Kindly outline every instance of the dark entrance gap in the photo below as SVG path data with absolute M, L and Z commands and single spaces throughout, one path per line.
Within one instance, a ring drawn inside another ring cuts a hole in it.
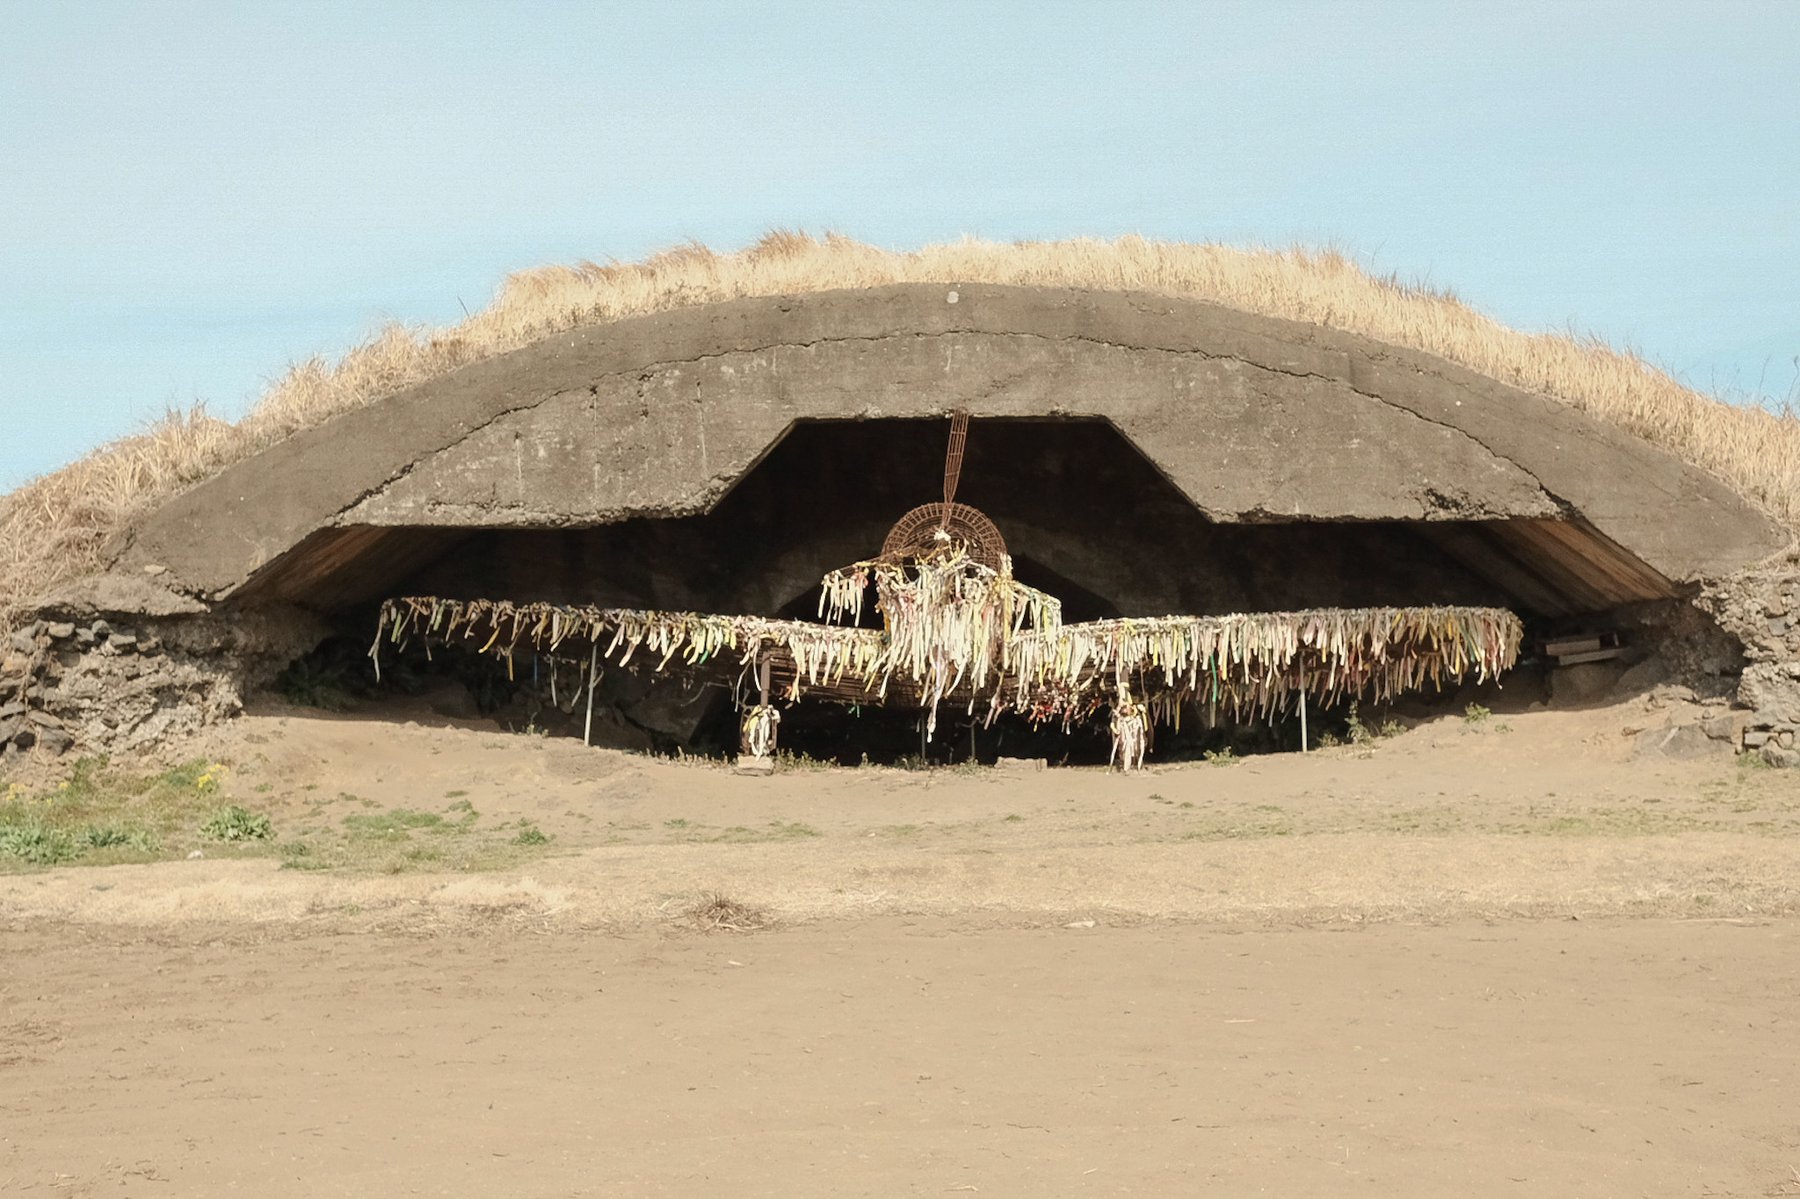
M 1607 606 L 1608 597 L 1573 580 L 1567 560 L 1536 553 L 1517 522 L 1291 521 L 1228 525 L 1209 520 L 1107 421 L 977 420 L 971 431 L 958 498 L 985 510 L 1006 537 L 1019 578 L 1063 598 L 1067 619 L 1385 605 L 1460 604 L 1507 606 L 1537 625 Z M 800 423 L 708 513 L 582 528 L 369 530 L 381 552 L 319 554 L 317 563 L 279 564 L 260 596 L 329 610 L 351 638 L 366 637 L 382 597 L 414 594 L 814 618 L 819 578 L 825 571 L 876 554 L 891 523 L 911 507 L 940 497 L 947 422 L 939 419 Z M 610 676 L 604 699 L 640 743 L 728 748 L 734 737 L 712 735 L 729 716 L 729 701 L 698 699 L 670 681 Z M 858 760 L 837 744 L 900 742 L 914 715 L 860 713 L 821 703 L 789 715 L 782 743 L 796 749 L 816 737 L 819 757 Z M 996 741 L 1039 743 L 1002 722 Z M 1277 725 L 1267 740 L 1298 745 L 1298 736 Z M 1172 752 L 1184 737 L 1164 730 L 1158 748 Z M 487 688 L 490 695 L 519 690 L 517 679 Z M 1040 735 L 1063 744 L 1060 730 Z
M 1207 519 L 1108 423 L 1093 420 L 993 421 L 973 425 L 958 498 L 987 512 L 1003 533 L 1022 580 L 1035 575 L 1073 607 L 1123 615 L 1201 614 L 1323 606 L 1516 602 L 1501 583 L 1442 550 L 1414 521 L 1223 524 Z M 801 423 L 709 513 L 678 518 L 637 519 L 581 530 L 474 530 L 430 565 L 401 579 L 384 579 L 368 600 L 403 591 L 466 598 L 486 596 L 669 609 L 774 614 L 797 604 L 827 570 L 875 555 L 889 526 L 906 510 L 941 496 L 945 421 Z

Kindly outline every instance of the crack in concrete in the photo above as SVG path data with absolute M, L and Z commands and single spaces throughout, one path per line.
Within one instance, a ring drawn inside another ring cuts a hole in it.
M 1048 335 L 1021 331 L 998 332 L 970 327 L 960 327 L 938 331 L 778 342 L 702 355 L 686 359 L 657 361 L 632 372 L 612 372 L 598 377 L 638 372 L 642 381 L 682 365 L 788 349 L 804 350 L 841 343 L 877 343 L 909 338 L 944 338 L 959 335 L 1037 341 L 1055 344 L 1074 343 L 1138 353 L 1149 353 L 1210 361 L 1233 361 L 1268 374 L 1298 379 L 1313 379 L 1342 386 L 1349 392 L 1467 439 L 1493 458 L 1510 464 L 1527 477 L 1567 516 L 1576 510 L 1571 503 L 1545 486 L 1537 474 L 1511 456 L 1501 452 L 1476 435 L 1455 424 L 1428 416 L 1417 410 L 1356 386 L 1350 377 L 1276 366 L 1228 353 L 1218 353 L 1198 348 L 1181 349 L 1147 344 L 1122 342 L 1079 334 Z M 1437 373 L 1430 377 L 1447 386 L 1457 386 L 1455 382 Z M 1319 352 L 1349 356 L 1347 352 L 1322 347 Z
M 463 431 L 450 440 L 413 458 L 395 473 L 363 490 L 336 511 L 323 525 L 343 526 L 345 516 L 357 507 L 409 477 L 420 467 L 435 457 L 462 445 L 472 437 L 514 414 L 536 408 L 546 401 L 557 396 L 571 394 L 566 389 L 540 395 L 533 399 L 501 410 Z M 589 387 L 588 392 L 597 397 L 598 387 Z
M 1577 515 L 1580 510 L 1564 497 L 1551 490 L 1536 473 L 1516 459 L 1497 450 L 1475 434 L 1458 425 L 1428 416 L 1423 413 L 1374 393 L 1362 390 L 1345 379 L 1344 384 L 1355 394 L 1374 400 L 1396 411 L 1405 413 L 1425 423 L 1458 434 L 1480 448 L 1494 458 L 1512 465 L 1533 482 L 1541 492 L 1553 502 L 1564 519 Z M 1440 376 L 1432 376 L 1446 383 Z

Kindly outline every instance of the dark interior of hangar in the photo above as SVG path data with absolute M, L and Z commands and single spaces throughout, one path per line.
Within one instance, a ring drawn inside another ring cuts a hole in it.
M 1529 521 L 1334 522 L 1306 516 L 1247 525 L 1212 523 L 1105 421 L 991 420 L 974 424 L 957 498 L 984 510 L 1002 530 L 1022 578 L 1080 590 L 1070 609 L 1128 616 L 1394 604 L 1498 603 L 1540 619 L 1590 612 L 1671 594 L 1667 582 L 1577 522 Z M 777 613 L 802 600 L 824 571 L 873 554 L 896 516 L 942 490 L 944 423 L 911 420 L 800 423 L 708 513 L 579 529 L 325 529 L 259 575 L 240 594 L 240 602 L 288 601 L 331 611 L 356 609 L 403 590 L 460 597 L 496 596 L 669 609 Z
M 988 513 L 1005 537 L 1020 581 L 1062 597 L 1067 619 L 1448 604 L 1507 606 L 1539 629 L 1632 602 L 1669 595 L 1667 582 L 1577 521 L 1339 522 L 1306 517 L 1229 525 L 1210 521 L 1107 421 L 978 420 L 971 433 L 957 498 Z M 822 573 L 874 554 L 897 516 L 943 489 L 945 424 L 937 419 L 800 423 L 708 513 L 569 529 L 333 529 L 322 531 L 251 582 L 239 602 L 295 602 L 327 612 L 365 642 L 372 606 L 389 595 L 408 594 L 813 618 Z M 705 744 L 723 739 L 725 697 L 684 695 L 674 683 L 609 679 L 605 698 L 624 723 L 658 746 Z M 910 715 L 862 711 L 850 732 L 842 708 L 805 704 L 790 717 L 783 744 L 853 761 L 860 745 L 879 758 L 918 746 Z M 495 685 L 490 700 L 510 696 L 523 684 L 516 678 Z

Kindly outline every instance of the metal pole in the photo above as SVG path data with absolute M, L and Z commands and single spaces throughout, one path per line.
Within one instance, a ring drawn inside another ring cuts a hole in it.
M 596 640 L 591 647 L 590 662 L 586 706 L 586 715 L 584 731 L 584 745 L 591 746 L 591 738 L 595 687 L 597 682 L 597 662 L 598 648 Z

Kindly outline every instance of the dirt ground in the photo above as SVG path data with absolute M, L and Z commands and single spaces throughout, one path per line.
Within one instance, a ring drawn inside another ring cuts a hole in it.
M 0 1189 L 9 1194 L 181 1196 L 1135 1194 L 1781 1195 L 1799 1193 L 1800 922 L 1555 922 L 1236 931 L 1181 925 L 1038 929 L 887 918 L 807 925 L 753 936 L 544 934 L 499 926 L 453 936 L 247 934 L 239 928 L 125 937 L 40 927 L 9 933 L 0 1040 Z
M 1800 1195 L 1800 781 L 1714 756 L 1677 761 L 1635 750 L 1665 714 L 1637 702 L 1615 708 L 1440 722 L 1377 744 L 1114 776 L 1097 771 L 793 770 L 765 779 L 463 728 L 265 713 L 195 749 L 229 766 L 226 798 L 271 816 L 277 838 L 224 856 L 0 875 L 0 1195 L 604 1195 L 1175 1194 L 1203 1185 L 1220 1194 Z M 710 928 L 693 913 L 722 896 L 732 928 Z

